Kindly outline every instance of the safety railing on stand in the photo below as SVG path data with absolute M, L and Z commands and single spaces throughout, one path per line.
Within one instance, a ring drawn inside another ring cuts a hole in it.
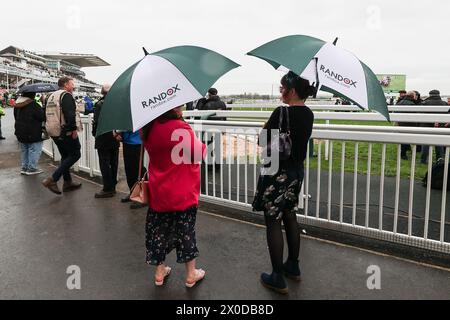
M 299 204 L 298 219 L 301 223 L 388 241 L 450 254 L 450 199 L 447 191 L 450 142 L 450 129 L 383 126 L 363 126 L 315 124 L 305 164 L 305 177 Z M 256 142 L 263 123 L 254 120 L 267 119 L 271 112 L 217 111 L 215 116 L 228 118 L 228 121 L 188 120 L 196 133 L 208 146 L 208 155 L 202 165 L 201 198 L 204 201 L 250 211 L 260 169 L 260 150 Z M 82 146 L 82 157 L 77 168 L 93 176 L 100 175 L 91 129 L 91 117 L 83 117 L 83 133 L 79 135 Z M 392 121 L 417 122 L 419 116 L 421 122 L 450 122 L 450 115 L 416 114 L 391 114 Z M 435 154 L 440 150 L 444 163 L 443 190 L 431 189 L 432 166 Z M 352 113 L 328 112 L 315 112 L 316 119 L 335 117 L 341 119 L 353 117 Z M 431 146 L 427 158 L 427 165 L 421 164 L 418 157 L 418 146 Z M 58 152 L 50 139 L 44 143 L 44 152 L 58 160 Z M 372 113 L 353 113 L 364 120 L 371 119 L 385 120 L 380 116 Z M 402 145 L 411 145 L 410 160 L 403 160 L 401 152 Z M 200 116 L 202 112 L 185 112 L 186 118 Z M 241 119 L 250 117 L 251 121 L 230 121 L 233 117 Z
M 449 129 L 367 126 L 314 125 L 312 139 L 317 142 L 314 146 L 316 157 L 306 157 L 305 176 L 298 216 L 301 223 L 433 250 L 450 254 L 450 199 L 447 193 L 449 154 L 450 148 Z M 250 211 L 260 169 L 259 148 L 256 141 L 263 123 L 247 122 L 189 121 L 200 138 L 209 145 L 207 157 L 202 167 L 201 199 L 205 201 Z M 434 146 L 444 149 L 444 173 L 443 190 L 431 190 L 431 178 L 434 150 Z M 418 177 L 417 147 L 431 145 L 427 165 L 420 165 L 421 175 L 427 173 L 426 187 L 423 186 L 423 176 Z M 401 144 L 411 145 L 411 162 L 401 159 Z M 324 141 L 331 141 L 328 145 L 329 159 L 324 159 Z

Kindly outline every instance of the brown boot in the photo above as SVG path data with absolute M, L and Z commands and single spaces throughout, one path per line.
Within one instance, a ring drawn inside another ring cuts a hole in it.
M 48 177 L 42 181 L 43 186 L 47 188 L 52 192 L 59 195 L 61 194 L 61 192 L 58 187 L 57 183 L 54 181 L 52 177 Z
M 81 187 L 81 183 L 76 183 L 72 181 L 64 181 L 63 188 L 63 192 L 68 192 L 73 191 L 80 188 Z

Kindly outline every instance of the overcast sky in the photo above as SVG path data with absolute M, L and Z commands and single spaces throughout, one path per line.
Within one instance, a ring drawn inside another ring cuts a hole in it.
M 438 89 L 445 94 L 450 94 L 450 2 L 446 0 L 414 0 L 410 1 L 382 0 L 321 0 L 311 1 L 289 0 L 261 0 L 257 1 L 231 0 L 150 1 L 136 0 L 119 1 L 81 0 L 55 1 L 42 0 L 38 1 L 3 1 L 1 24 L 6 30 L 0 38 L 1 47 L 12 45 L 34 51 L 53 51 L 96 54 L 110 63 L 110 67 L 84 69 L 88 78 L 100 83 L 112 82 L 129 66 L 143 57 L 142 45 L 149 51 L 156 51 L 176 45 L 199 45 L 219 52 L 242 65 L 221 78 L 215 85 L 221 94 L 250 92 L 271 93 L 272 86 L 276 92 L 281 74 L 263 61 L 244 54 L 262 44 L 279 37 L 294 34 L 304 34 L 330 41 L 339 36 L 338 45 L 352 51 L 376 73 L 398 73 L 407 75 L 407 89 L 416 89 L 425 94 L 432 89 Z

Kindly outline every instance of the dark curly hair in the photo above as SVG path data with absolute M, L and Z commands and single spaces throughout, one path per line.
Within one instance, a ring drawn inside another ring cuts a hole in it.
M 282 77 L 281 82 L 282 86 L 289 90 L 294 89 L 301 100 L 306 100 L 308 97 L 316 95 L 317 89 L 309 84 L 309 81 L 299 76 L 290 70 L 287 74 Z
M 180 120 L 184 121 L 184 120 L 183 116 L 179 114 L 173 109 L 171 109 L 160 116 L 146 125 L 141 129 L 141 139 L 142 137 L 145 142 L 147 140 L 148 136 L 149 133 L 152 126 L 155 121 L 159 121 L 163 123 L 167 122 L 170 120 Z

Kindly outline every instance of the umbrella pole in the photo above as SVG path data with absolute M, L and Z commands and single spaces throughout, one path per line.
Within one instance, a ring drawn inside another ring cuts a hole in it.
M 318 97 L 317 96 L 317 95 L 319 88 L 319 82 L 318 65 L 318 57 L 315 57 L 314 60 L 315 60 L 316 68 L 315 67 L 316 75 L 316 81 L 315 85 L 316 91 L 313 97 L 314 98 Z

